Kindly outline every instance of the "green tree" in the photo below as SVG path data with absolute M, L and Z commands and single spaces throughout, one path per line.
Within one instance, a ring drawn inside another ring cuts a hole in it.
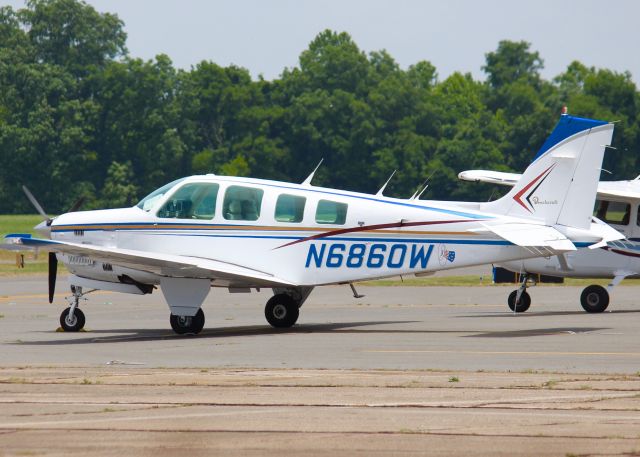
M 107 177 L 102 192 L 103 201 L 101 206 L 110 207 L 126 207 L 131 206 L 136 202 L 138 189 L 133 182 L 133 168 L 131 162 L 121 163 L 113 161 L 109 167 L 107 173 Z
M 27 30 L 27 35 L 34 46 L 36 61 L 44 63 L 48 63 L 64 67 L 76 76 L 84 76 L 93 70 L 93 66 L 102 66 L 110 60 L 126 55 L 124 24 L 115 14 L 99 13 L 92 7 L 81 1 L 71 0 L 27 0 L 27 8 L 19 10 L 18 17 Z

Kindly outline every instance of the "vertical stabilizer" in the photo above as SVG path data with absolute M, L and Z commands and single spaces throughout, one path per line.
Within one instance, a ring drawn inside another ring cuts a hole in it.
M 483 204 L 480 208 L 485 211 L 517 217 L 534 219 L 551 226 L 556 224 L 586 229 L 590 227 L 592 213 L 595 201 L 605 147 L 611 144 L 614 125 L 603 121 L 575 117 L 564 114 L 520 179 L 510 192 L 499 200 Z

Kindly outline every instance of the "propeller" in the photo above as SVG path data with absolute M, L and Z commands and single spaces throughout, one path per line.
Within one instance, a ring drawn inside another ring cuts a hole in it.
M 51 218 L 47 215 L 42 207 L 37 200 L 29 190 L 26 186 L 23 185 L 22 188 L 25 194 L 37 211 L 43 218 L 44 221 L 46 221 L 46 226 L 50 226 L 54 218 Z
M 86 200 L 86 196 L 81 196 L 67 211 L 67 213 L 75 212 L 83 205 Z
M 48 285 L 49 299 L 49 303 L 52 303 L 54 297 L 57 273 L 57 268 L 58 262 L 56 254 L 53 252 L 48 252 Z
M 22 188 L 27 197 L 39 214 L 43 217 L 43 221 L 34 228 L 38 232 L 49 238 L 51 234 L 51 226 L 54 218 L 48 216 L 40 204 L 27 187 L 23 185 Z M 57 268 L 58 262 L 56 254 L 53 252 L 48 252 L 48 281 L 49 303 L 52 303 L 54 297 L 57 274 Z M 67 212 L 75 212 L 83 205 L 86 199 L 86 196 L 81 196 L 71 207 Z

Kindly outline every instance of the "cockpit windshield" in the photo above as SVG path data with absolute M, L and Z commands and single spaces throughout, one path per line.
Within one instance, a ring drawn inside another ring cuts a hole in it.
M 141 209 L 145 211 L 150 211 L 161 198 L 165 194 L 182 181 L 187 178 L 181 178 L 167 184 L 156 190 L 151 193 L 141 200 L 136 206 Z

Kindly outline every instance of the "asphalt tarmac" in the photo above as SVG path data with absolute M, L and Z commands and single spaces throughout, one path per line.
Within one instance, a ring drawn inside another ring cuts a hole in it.
M 74 334 L 57 332 L 59 314 L 64 308 L 65 280 L 60 280 L 55 304 L 47 304 L 45 278 L 3 278 L 0 287 L 0 455 L 173 455 L 187 452 L 191 455 L 416 455 L 640 455 L 640 305 L 635 287 L 617 287 L 607 312 L 595 315 L 585 313 L 579 305 L 580 287 L 540 286 L 530 289 L 533 305 L 527 313 L 515 315 L 505 306 L 510 287 L 358 287 L 364 298 L 355 299 L 347 286 L 316 288 L 303 308 L 297 326 L 287 330 L 273 330 L 264 320 L 263 307 L 271 293 L 232 294 L 214 289 L 203 306 L 206 317 L 205 330 L 198 336 L 174 336 L 168 321 L 169 311 L 160 293 L 140 297 L 98 291 L 81 304 L 87 318 L 86 331 Z

